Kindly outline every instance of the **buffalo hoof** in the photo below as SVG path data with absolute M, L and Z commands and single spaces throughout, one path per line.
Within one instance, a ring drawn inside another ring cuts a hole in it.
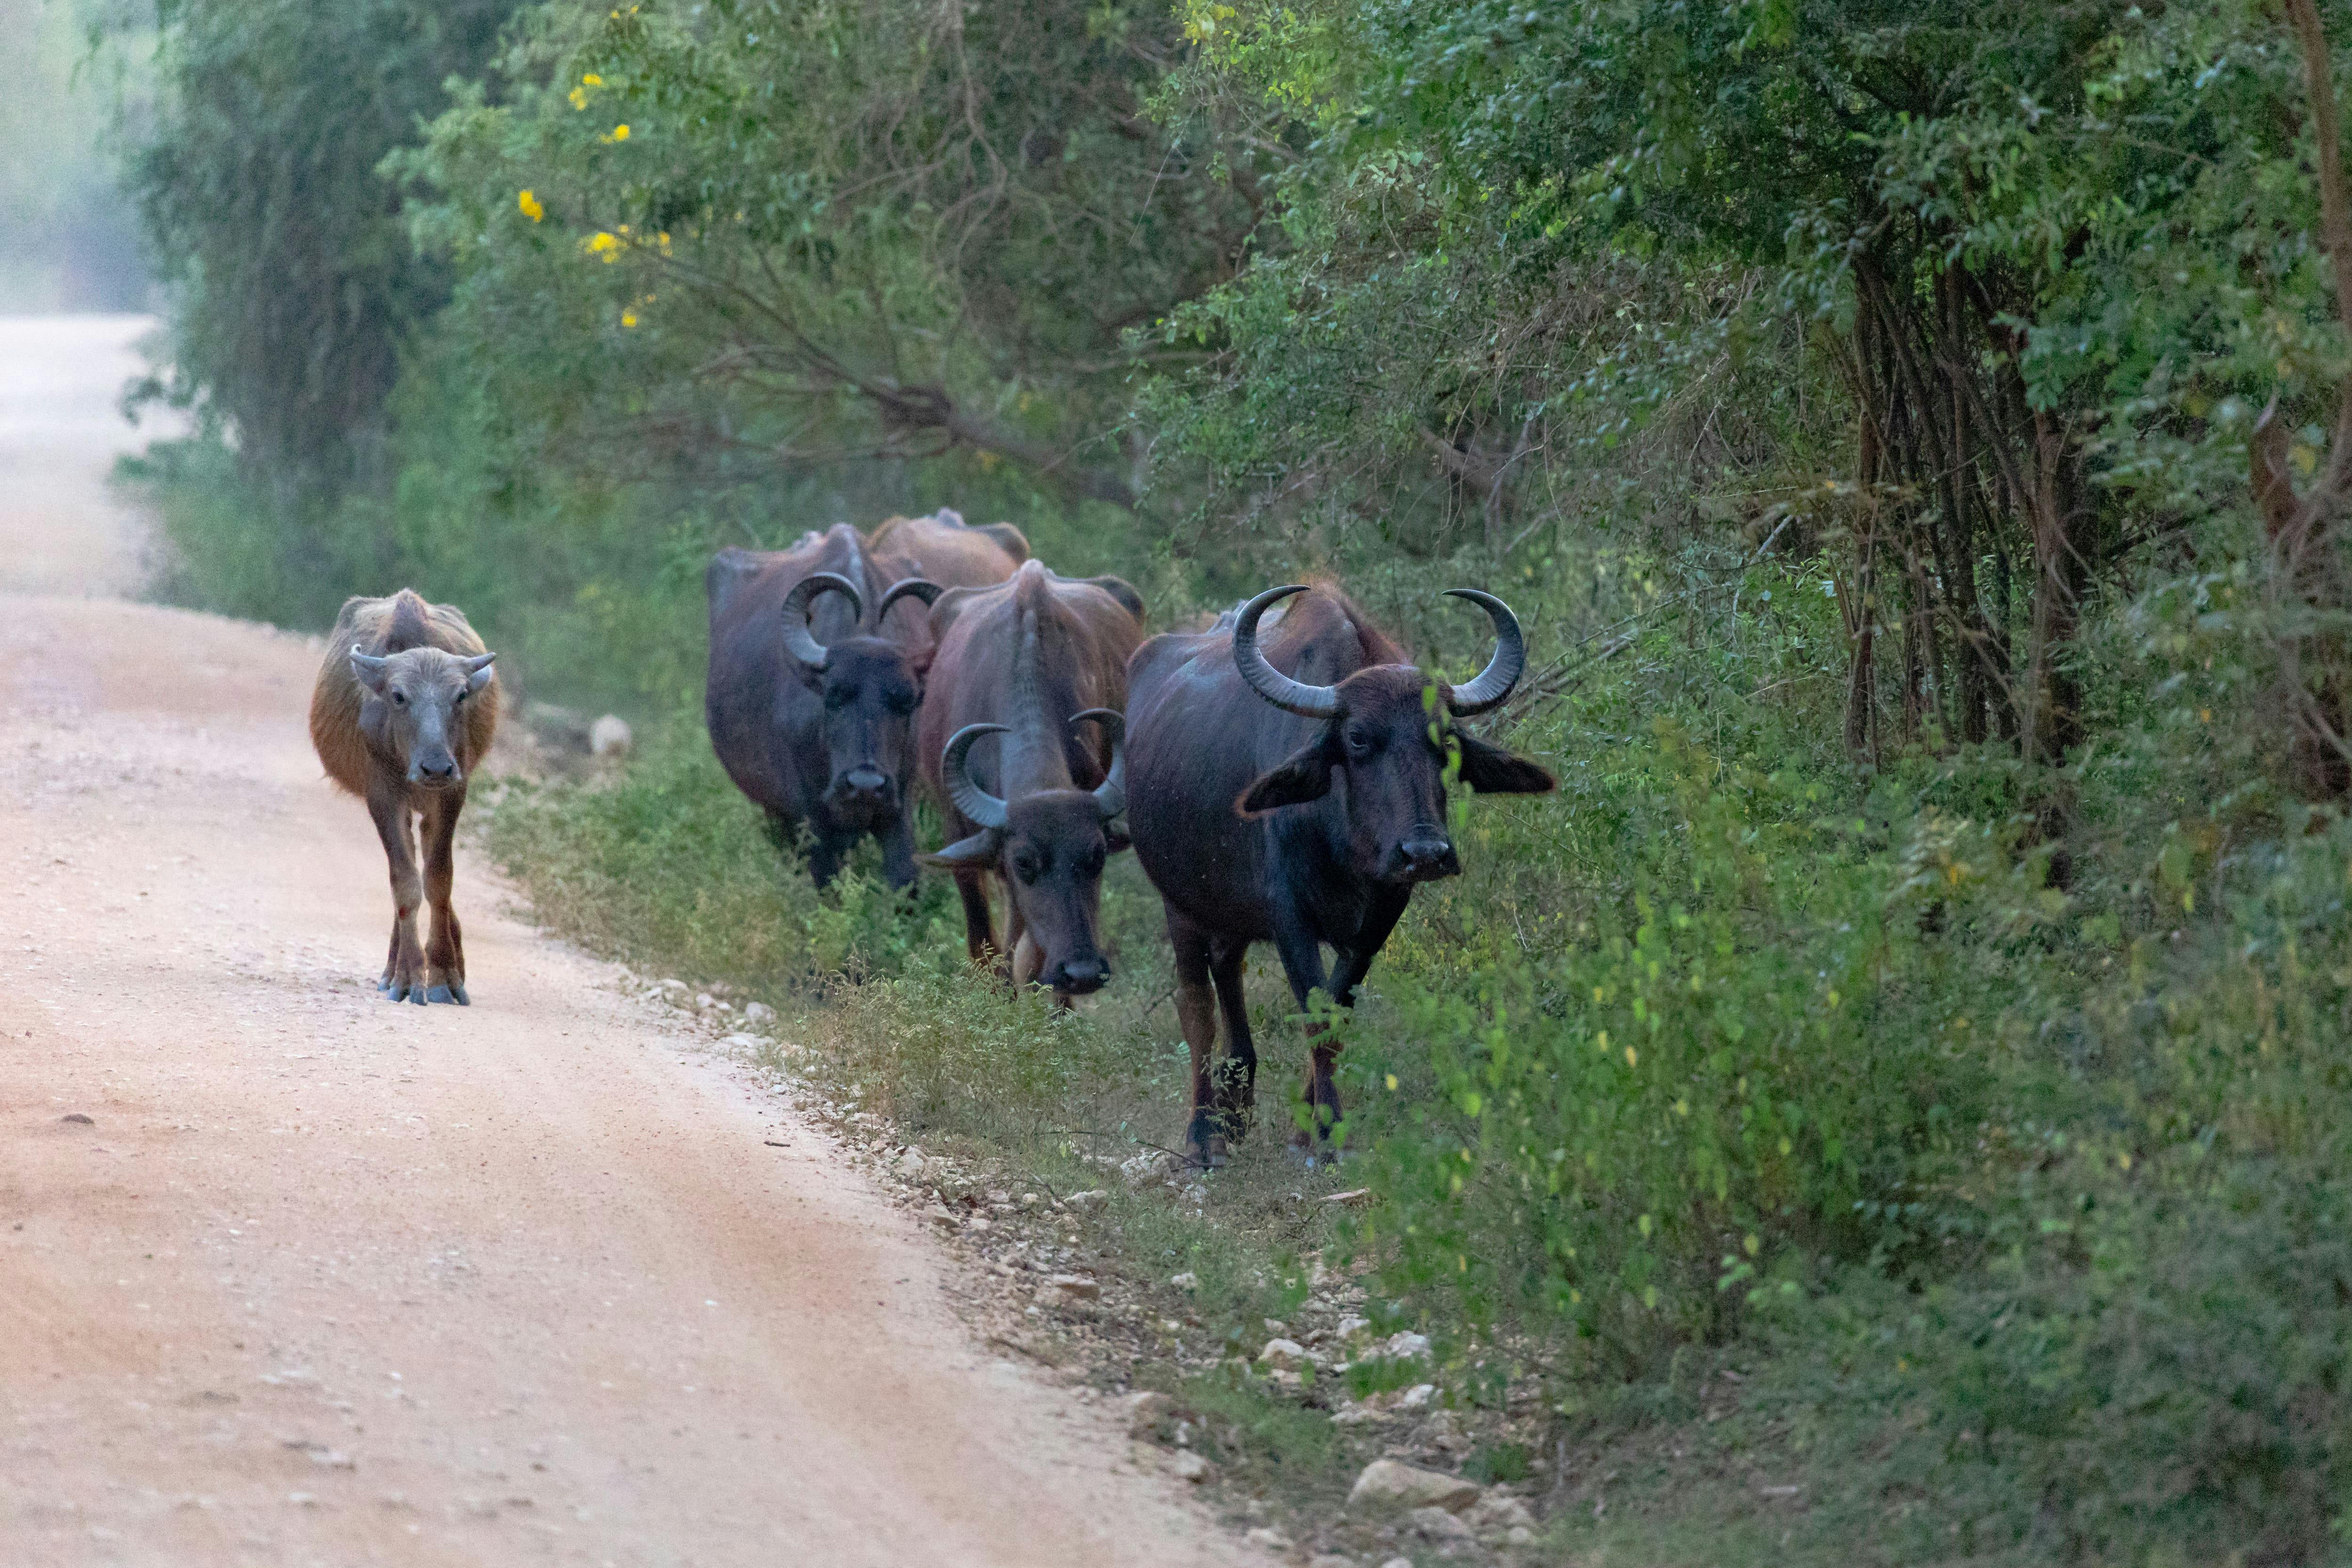
M 440 1004 L 451 1004 L 455 999 L 449 988 L 444 984 L 428 988 L 425 998 L 428 1003 Z
M 1184 1154 L 1186 1166 L 1191 1169 L 1205 1171 L 1222 1169 L 1231 1164 L 1226 1140 L 1221 1135 L 1213 1135 L 1202 1141 L 1188 1142 Z

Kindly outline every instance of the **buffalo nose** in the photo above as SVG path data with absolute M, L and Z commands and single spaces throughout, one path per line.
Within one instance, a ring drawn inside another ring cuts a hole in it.
M 413 767 L 411 776 L 414 781 L 436 784 L 445 784 L 455 781 L 458 775 L 457 767 L 453 758 L 444 757 L 437 758 L 419 758 Z
M 1080 957 L 1063 961 L 1049 978 L 1054 989 L 1066 993 L 1086 994 L 1101 988 L 1111 976 L 1108 964 L 1099 957 Z
M 1454 862 L 1454 848 L 1448 840 L 1441 836 L 1430 835 L 1407 839 L 1398 846 L 1408 871 L 1418 873 L 1439 873 L 1449 870 Z
M 878 770 L 870 767 L 860 767 L 848 771 L 843 781 L 846 789 L 853 793 L 877 797 L 887 789 L 887 778 Z

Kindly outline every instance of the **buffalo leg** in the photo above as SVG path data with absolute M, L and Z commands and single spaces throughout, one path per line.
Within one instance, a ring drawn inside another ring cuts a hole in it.
M 814 834 L 808 851 L 808 863 L 813 883 L 819 890 L 825 888 L 835 880 L 845 861 L 849 841 L 821 830 Z
M 434 798 L 422 821 L 425 852 L 424 885 L 433 924 L 426 949 L 426 1001 L 469 1005 L 466 988 L 462 931 L 452 903 L 454 881 L 454 835 L 466 798 L 462 787 Z
M 424 955 L 416 936 L 416 916 L 422 888 L 410 827 L 410 810 L 404 789 L 390 783 L 372 782 L 366 800 L 386 853 L 395 915 L 383 987 L 393 1001 L 410 1000 L 420 1006 L 425 1003 L 425 967 Z
M 883 871 L 887 883 L 895 890 L 905 892 L 913 888 L 919 875 L 913 855 L 912 835 L 903 806 L 887 831 L 881 835 Z
M 1248 1015 L 1244 977 L 1248 942 L 1223 938 L 1213 943 L 1209 967 L 1223 1024 L 1225 1044 L 1223 1057 L 1216 1068 L 1217 1103 L 1228 1134 L 1236 1140 L 1245 1134 L 1255 1105 L 1255 1084 L 1257 1059 Z
M 1213 1168 L 1227 1164 L 1226 1136 L 1213 1082 L 1216 1040 L 1216 1005 L 1210 971 L 1210 942 L 1206 935 L 1171 908 L 1167 924 L 1173 951 L 1178 1018 L 1191 1057 L 1191 1110 L 1182 1151 L 1187 1161 L 1195 1167 Z
M 1301 1092 L 1309 1112 L 1309 1125 L 1295 1134 L 1292 1144 L 1313 1158 L 1316 1151 L 1326 1150 L 1340 1113 L 1333 1074 L 1338 1045 L 1327 1042 L 1328 1026 L 1317 1020 L 1307 1025 L 1309 1057 Z M 1276 942 L 1286 976 L 1302 1013 L 1310 1010 L 1312 993 L 1320 990 L 1327 996 L 1334 996 L 1324 965 L 1320 943 L 1300 922 L 1286 922 L 1278 926 Z
M 952 873 L 966 920 L 969 960 L 975 965 L 994 964 L 999 955 L 993 925 L 986 871 L 961 868 Z
M 1339 962 L 1329 980 L 1328 993 L 1337 1005 L 1352 1009 L 1356 991 L 1402 913 L 1410 898 L 1410 888 L 1378 892 L 1354 942 L 1338 952 Z M 1318 1138 L 1326 1139 L 1343 1115 L 1336 1083 L 1335 1065 L 1340 1048 L 1327 1030 L 1310 1025 L 1309 1057 L 1302 1095 L 1315 1110 Z

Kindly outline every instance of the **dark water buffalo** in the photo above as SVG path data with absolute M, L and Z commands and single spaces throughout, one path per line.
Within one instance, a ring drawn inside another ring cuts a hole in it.
M 493 744 L 499 707 L 490 653 L 457 607 L 428 604 L 411 590 L 388 598 L 351 598 L 341 606 L 314 690 L 309 722 L 315 748 L 331 779 L 365 800 L 387 855 L 396 919 L 380 986 L 395 1001 L 468 1004 L 461 928 L 452 905 L 455 833 L 471 771 Z M 416 915 L 421 895 L 430 903 L 433 919 L 429 942 L 419 945 Z M 420 828 L 425 853 L 422 879 L 417 867 L 416 836 Z
M 1097 926 L 1100 878 L 1107 856 L 1127 847 L 1127 837 L 1111 824 L 1121 810 L 1122 732 L 1127 664 L 1140 640 L 1140 597 L 1118 579 L 1066 580 L 1031 560 L 1003 584 L 943 595 L 930 612 L 939 652 L 916 740 L 927 784 L 940 801 L 957 841 L 926 861 L 953 870 L 966 913 L 969 947 L 976 961 L 997 950 L 985 877 L 994 871 L 1007 893 L 1007 935 L 1016 982 L 1041 979 L 1063 998 L 1097 989 L 1110 977 Z
M 1508 695 L 1526 664 L 1523 633 L 1503 601 L 1473 590 L 1450 591 L 1485 608 L 1494 622 L 1496 648 L 1482 674 L 1456 689 L 1423 673 L 1338 589 L 1324 585 L 1279 587 L 1258 595 L 1205 632 L 1155 636 L 1129 663 L 1129 800 L 1130 829 L 1140 863 L 1163 897 L 1175 958 L 1180 1020 L 1192 1055 L 1192 1103 L 1185 1152 L 1199 1164 L 1220 1165 L 1255 1096 L 1255 1057 L 1243 988 L 1244 957 L 1252 942 L 1274 941 L 1300 1009 L 1317 988 L 1346 1007 L 1420 882 L 1458 874 L 1444 780 L 1449 753 L 1459 753 L 1459 779 L 1478 792 L 1541 793 L 1556 786 L 1545 768 L 1460 730 L 1450 718 L 1491 710 Z M 1320 1147 L 1341 1113 L 1332 1072 L 1337 1048 L 1315 1039 L 1305 1086 Z M 1259 645 L 1259 620 L 1271 604 L 1303 593 L 1291 606 Z M 1218 1009 L 1225 1020 L 1228 1062 L 1212 1078 Z M 1320 945 L 1336 949 L 1337 971 L 1327 977 Z
M 884 523 L 871 540 L 844 523 L 781 551 L 721 550 L 705 573 L 710 623 L 706 716 L 714 750 L 735 783 L 785 832 L 804 822 L 812 834 L 810 873 L 820 886 L 830 882 L 858 839 L 870 833 L 883 843 L 885 873 L 894 886 L 906 887 L 915 877 L 908 810 L 910 726 L 933 653 L 926 606 L 944 587 L 1001 581 L 1026 554 L 1025 541 L 1011 528 L 969 528 L 950 514 Z

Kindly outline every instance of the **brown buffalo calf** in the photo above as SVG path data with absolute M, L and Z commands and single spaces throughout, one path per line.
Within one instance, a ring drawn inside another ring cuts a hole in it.
M 314 690 L 310 722 L 314 747 L 331 780 L 366 801 L 387 854 L 395 917 L 381 987 L 394 1001 L 467 1003 L 461 930 L 451 903 L 454 836 L 471 771 L 490 747 L 499 710 L 491 654 L 456 607 L 430 604 L 405 588 L 390 599 L 351 598 L 341 609 Z M 429 943 L 420 946 L 415 917 L 421 894 L 431 902 L 433 923 Z M 420 883 L 415 834 L 421 830 L 425 852 Z

